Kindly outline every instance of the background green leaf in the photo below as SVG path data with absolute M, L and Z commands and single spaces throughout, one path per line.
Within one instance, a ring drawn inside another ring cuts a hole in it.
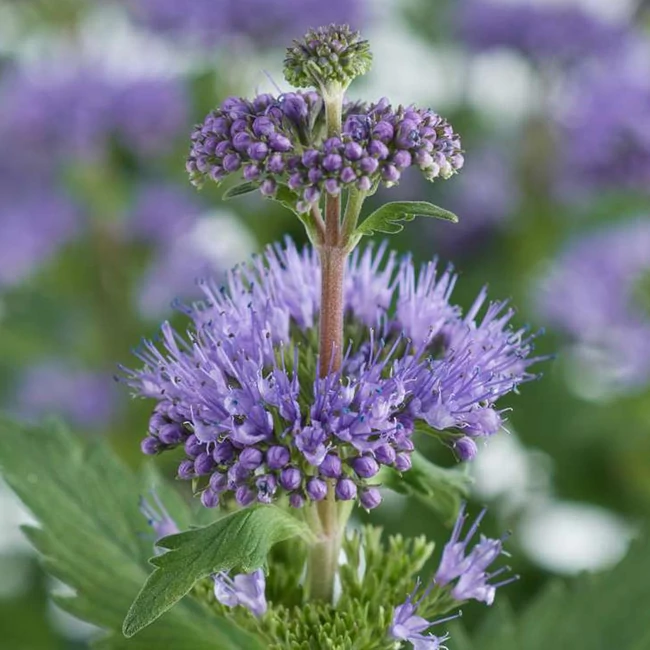
M 54 598 L 60 607 L 77 617 L 112 632 L 98 643 L 103 650 L 129 648 L 140 650 L 167 647 L 176 650 L 262 650 L 263 646 L 256 638 L 189 598 L 135 640 L 125 640 L 120 631 L 124 616 L 147 575 L 147 559 L 153 551 L 153 535 L 138 507 L 139 498 L 151 487 L 152 473 L 140 478 L 123 466 L 105 444 L 84 445 L 59 424 L 50 422 L 44 427 L 30 426 L 3 419 L 0 423 L 0 467 L 6 480 L 39 521 L 40 527 L 25 527 L 25 533 L 42 556 L 47 571 L 74 589 L 76 595 Z M 176 501 L 173 512 L 177 513 L 182 505 Z
M 250 572 L 264 565 L 269 551 L 275 543 L 300 535 L 308 538 L 310 534 L 308 527 L 289 514 L 273 506 L 257 506 L 235 512 L 208 526 L 164 538 L 156 544 L 169 551 L 152 559 L 151 563 L 156 567 L 139 593 L 126 618 L 123 629 L 125 635 L 130 637 L 149 625 L 188 593 L 198 581 L 220 571 Z
M 486 616 L 484 626 L 475 634 L 471 645 L 461 632 L 462 650 L 547 650 L 552 647 L 561 650 L 646 650 L 650 647 L 650 627 L 647 622 L 650 609 L 650 540 L 646 539 L 642 542 L 637 542 L 623 561 L 606 573 L 579 577 L 567 587 L 561 582 L 552 582 L 515 618 L 506 599 L 501 599 L 497 607 Z

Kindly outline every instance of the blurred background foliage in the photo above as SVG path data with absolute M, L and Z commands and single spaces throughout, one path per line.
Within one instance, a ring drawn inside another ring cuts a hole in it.
M 346 20 L 369 36 L 375 53 L 375 70 L 352 87 L 353 97 L 429 105 L 451 120 L 463 138 L 467 167 L 450 183 L 431 185 L 413 175 L 389 192 L 391 199 L 426 199 L 458 212 L 460 224 L 415 222 L 390 244 L 423 260 L 438 255 L 461 273 L 455 298 L 466 307 L 485 283 L 494 297 L 511 297 L 521 323 L 547 328 L 537 344 L 541 354 L 558 354 L 544 365 L 545 376 L 514 397 L 506 431 L 485 442 L 470 470 L 475 479 L 473 501 L 490 505 L 489 532 L 511 528 L 512 565 L 523 578 L 498 597 L 521 609 L 551 578 L 607 568 L 623 558 L 631 540 L 643 530 L 650 511 L 650 8 L 645 0 L 301 0 L 56 0 L 1 0 L 0 7 L 0 395 L 4 410 L 32 421 L 56 413 L 86 436 L 107 436 L 127 463 L 140 464 L 139 441 L 146 429 L 149 405 L 129 398 L 127 389 L 112 380 L 119 364 L 134 364 L 130 350 L 168 318 L 182 323 L 171 303 L 196 297 L 195 278 L 220 273 L 287 233 L 302 242 L 301 224 L 274 204 L 253 195 L 225 204 L 213 187 L 196 193 L 186 180 L 184 161 L 192 125 L 228 95 L 288 90 L 281 73 L 282 48 L 311 25 Z M 0 649 L 85 648 L 93 630 L 59 612 L 46 598 L 52 580 L 43 574 L 17 527 L 30 518 L 0 484 Z M 447 535 L 433 514 L 412 500 L 394 496 L 370 518 L 393 533 Z M 421 441 L 427 456 L 443 466 L 455 463 L 450 451 Z M 486 611 L 468 606 L 465 620 L 472 628 Z

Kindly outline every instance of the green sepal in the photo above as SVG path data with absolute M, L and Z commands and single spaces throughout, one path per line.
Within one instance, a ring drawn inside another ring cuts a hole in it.
M 229 200 L 255 191 L 259 189 L 259 184 L 254 182 L 244 182 L 228 188 L 222 195 L 223 200 Z
M 155 568 L 131 606 L 123 625 L 123 632 L 126 637 L 131 637 L 152 623 L 188 593 L 199 580 L 222 571 L 251 572 L 265 565 L 269 551 L 274 544 L 296 536 L 311 540 L 311 532 L 305 524 L 276 506 L 256 506 L 232 513 L 208 526 L 169 536 L 158 541 L 156 545 L 169 551 L 153 558 L 149 561 Z
M 400 473 L 393 469 L 386 468 L 382 471 L 381 478 L 385 486 L 398 493 L 416 498 L 436 512 L 446 524 L 451 524 L 456 519 L 463 499 L 468 497 L 472 479 L 467 472 L 467 467 L 455 468 L 446 468 L 440 467 L 429 461 L 420 452 L 414 451 L 411 456 L 412 466 L 410 470 Z
M 354 234 L 354 238 L 357 242 L 363 235 L 371 235 L 377 232 L 392 234 L 401 232 L 404 226 L 402 222 L 410 222 L 418 216 L 432 217 L 458 223 L 458 217 L 451 212 L 425 201 L 402 201 L 388 203 L 379 208 L 365 219 L 357 228 Z

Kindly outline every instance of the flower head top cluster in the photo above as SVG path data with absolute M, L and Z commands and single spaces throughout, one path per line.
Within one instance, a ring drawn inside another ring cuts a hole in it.
M 186 339 L 164 324 L 161 348 L 147 341 L 139 353 L 145 368 L 128 372 L 128 381 L 137 394 L 157 400 L 142 450 L 149 455 L 182 446 L 186 454 L 177 471 L 181 479 L 200 479 L 203 505 L 214 506 L 232 495 L 243 506 L 255 501 L 268 503 L 285 494 L 294 507 L 325 498 L 331 481 L 338 500 L 357 500 L 368 509 L 381 502 L 375 479 L 382 464 L 402 472 L 410 469 L 413 431 L 419 427 L 437 435 L 464 460 L 476 454 L 475 439 L 495 433 L 503 421 L 497 400 L 534 376 L 527 370 L 534 361 L 530 334 L 509 327 L 513 311 L 504 303 L 486 304 L 486 294 L 482 291 L 466 315 L 449 301 L 456 278 L 451 269 L 439 270 L 435 261 L 417 270 L 410 259 L 387 255 L 383 247 L 350 257 L 344 289 L 346 353 L 340 370 L 317 377 L 316 325 L 320 308 L 320 272 L 318 254 L 310 249 L 300 252 L 291 244 L 273 247 L 250 265 L 234 269 L 223 288 L 204 283 L 205 301 L 184 309 L 194 323 Z
M 449 178 L 462 167 L 464 161 L 459 138 L 447 121 L 429 109 L 400 106 L 394 109 L 386 98 L 375 103 L 345 102 L 339 116 L 340 128 L 327 119 L 329 105 L 342 102 L 343 92 L 353 77 L 363 73 L 371 66 L 366 42 L 347 28 L 332 26 L 310 33 L 289 50 L 285 64 L 288 81 L 300 86 L 315 85 L 318 91 L 290 92 L 277 96 L 262 94 L 251 100 L 231 97 L 209 115 L 194 131 L 187 167 L 192 182 L 199 186 L 210 178 L 218 183 L 240 170 L 245 180 L 255 184 L 265 196 L 278 197 L 303 214 L 318 205 L 326 195 L 337 196 L 344 190 L 354 189 L 364 193 L 373 193 L 381 182 L 387 186 L 397 184 L 404 170 L 416 165 L 430 181 Z
M 645 386 L 650 380 L 650 224 L 645 218 L 632 220 L 597 231 L 571 243 L 556 259 L 548 276 L 543 279 L 539 302 L 540 310 L 550 322 L 573 337 L 599 376 L 618 390 Z
M 200 186 L 208 177 L 218 182 L 241 169 L 246 180 L 256 182 L 264 195 L 275 196 L 281 186 L 285 186 L 299 197 L 298 210 L 305 212 L 326 193 L 337 195 L 352 186 L 365 193 L 376 189 L 380 182 L 387 186 L 397 184 L 404 170 L 416 165 L 429 180 L 449 177 L 464 165 L 459 139 L 448 122 L 430 110 L 411 107 L 394 109 L 385 98 L 374 104 L 348 103 L 344 106 L 342 134 L 325 138 L 322 101 L 314 91 L 303 93 L 287 93 L 276 97 L 266 94 L 251 100 L 232 98 L 225 100 L 220 109 L 214 110 L 192 134 L 193 143 L 187 166 L 193 182 Z

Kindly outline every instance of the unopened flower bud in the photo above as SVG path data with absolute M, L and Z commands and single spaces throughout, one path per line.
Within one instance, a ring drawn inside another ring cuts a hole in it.
M 306 487 L 306 491 L 307 495 L 311 500 L 315 501 L 319 501 L 325 498 L 327 494 L 327 487 L 326 482 L 322 480 L 317 478 L 310 478 L 307 482 Z
M 357 487 L 355 483 L 350 479 L 346 478 L 338 479 L 335 490 L 335 494 L 337 499 L 346 501 L 355 499 L 357 495 Z
M 380 492 L 377 488 L 371 487 L 362 490 L 360 494 L 359 499 L 361 506 L 367 510 L 373 509 L 379 505 L 382 501 L 382 497 Z

